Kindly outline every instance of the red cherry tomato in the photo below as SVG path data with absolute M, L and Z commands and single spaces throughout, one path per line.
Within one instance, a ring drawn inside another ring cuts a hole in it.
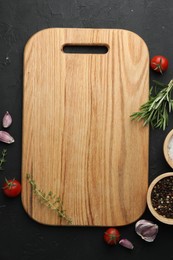
M 168 69 L 168 59 L 165 57 L 161 55 L 156 55 L 158 56 L 154 56 L 151 60 L 150 63 L 150 67 L 155 71 L 162 74 L 164 72 Z
M 15 197 L 19 195 L 21 191 L 21 186 L 20 182 L 14 179 L 12 181 L 11 179 L 9 180 L 6 179 L 4 184 L 3 185 L 3 190 L 4 194 L 8 197 Z
M 117 244 L 120 239 L 120 235 L 119 231 L 115 228 L 108 228 L 104 234 L 104 240 L 107 244 L 112 245 L 113 245 Z

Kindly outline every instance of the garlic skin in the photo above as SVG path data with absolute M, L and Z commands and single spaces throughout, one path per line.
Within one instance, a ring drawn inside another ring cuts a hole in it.
M 4 128 L 8 128 L 12 123 L 12 118 L 8 111 L 7 110 L 2 120 L 2 124 Z
M 120 240 L 119 243 L 120 245 L 124 247 L 132 250 L 134 247 L 134 245 L 127 239 L 124 238 Z
M 153 242 L 155 239 L 157 235 L 158 231 L 158 225 L 153 223 L 153 222 L 143 219 L 142 219 L 138 221 L 137 221 L 135 225 L 135 230 L 138 235 L 144 240 L 148 242 Z
M 8 132 L 4 131 L 0 131 L 0 141 L 5 143 L 10 144 L 14 142 L 15 140 L 14 139 Z

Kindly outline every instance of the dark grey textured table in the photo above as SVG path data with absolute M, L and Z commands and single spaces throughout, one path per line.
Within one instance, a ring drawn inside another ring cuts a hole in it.
M 15 143 L 8 147 L 8 152 L 7 161 L 0 176 L 0 187 L 4 181 L 4 177 L 20 179 L 21 175 L 22 111 L 22 91 L 23 69 L 23 49 L 28 39 L 36 32 L 44 28 L 57 27 L 112 28 L 117 28 L 130 30 L 136 33 L 142 37 L 148 45 L 149 51 L 151 57 L 158 53 L 166 56 L 170 59 L 169 70 L 162 76 L 151 72 L 150 75 L 151 84 L 153 79 L 167 83 L 173 76 L 173 32 L 173 21 L 172 17 L 173 7 L 173 2 L 170 0 L 160 1 L 162 0 L 99 0 L 28 0 L 24 1 L 18 0 L 0 0 L 0 119 L 6 110 L 10 111 L 13 117 L 13 124 L 9 131 L 15 138 Z M 43 260 L 49 259 L 53 260 L 62 259 L 95 259 L 99 260 L 106 259 L 132 259 L 134 260 L 155 259 L 157 255 L 167 260 L 173 260 L 172 239 L 173 227 L 162 224 L 158 222 L 152 217 L 147 208 L 142 218 L 152 220 L 159 225 L 159 232 L 156 240 L 152 243 L 147 243 L 137 236 L 134 230 L 134 224 L 119 228 L 123 237 L 127 237 L 134 243 L 135 249 L 130 251 L 119 246 L 111 247 L 107 246 L 103 241 L 103 234 L 106 228 L 80 227 L 53 227 L 41 225 L 30 219 L 23 209 L 20 197 L 11 200 L 3 196 L 1 191 L 0 196 L 0 232 L 1 239 L 0 248 L 0 260 L 7 260 L 11 259 L 16 260 L 34 260 L 38 259 Z M 164 139 L 169 131 L 173 128 L 172 114 L 170 120 L 169 125 L 165 131 L 150 129 L 149 182 L 155 177 L 162 173 L 173 170 L 167 164 L 164 158 L 162 148 Z M 6 145 L 0 143 L 0 151 Z

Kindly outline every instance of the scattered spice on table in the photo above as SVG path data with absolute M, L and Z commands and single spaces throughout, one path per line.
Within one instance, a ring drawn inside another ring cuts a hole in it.
M 163 216 L 164 217 L 169 218 L 173 218 L 173 176 L 169 176 L 160 180 L 153 188 L 151 195 L 151 199 L 152 205 L 158 214 Z

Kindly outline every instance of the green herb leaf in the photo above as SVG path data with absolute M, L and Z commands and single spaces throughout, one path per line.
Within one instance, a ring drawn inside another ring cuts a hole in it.
M 6 162 L 5 158 L 7 154 L 7 149 L 3 149 L 1 153 L 0 162 L 0 170 L 3 170 L 2 165 Z
M 33 191 L 36 196 L 37 196 L 40 203 L 45 205 L 49 208 L 53 210 L 58 214 L 59 218 L 64 219 L 68 224 L 72 224 L 72 221 L 70 217 L 68 216 L 63 208 L 63 203 L 60 198 L 61 197 L 56 198 L 58 197 L 51 192 L 51 191 L 46 194 L 46 193 L 41 190 L 37 188 L 37 186 L 35 182 L 30 175 L 31 174 L 27 174 L 27 179 L 31 185 Z
M 173 85 L 173 80 L 171 80 L 168 84 L 168 85 L 163 84 L 157 81 L 154 81 L 158 86 L 163 88 L 154 96 L 152 96 L 152 94 L 153 86 L 150 91 L 149 100 L 140 107 L 138 112 L 135 112 L 130 116 L 132 120 L 134 120 L 138 121 L 142 120 L 144 121 L 143 126 L 150 124 L 153 128 L 162 128 L 164 131 L 168 125 L 169 113 L 173 112 L 173 101 L 172 97 Z

